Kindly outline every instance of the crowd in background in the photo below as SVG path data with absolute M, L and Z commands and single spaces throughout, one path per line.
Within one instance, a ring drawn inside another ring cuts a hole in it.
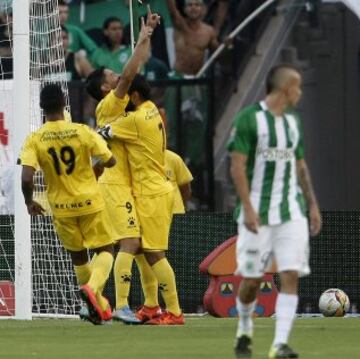
M 62 27 L 62 36 L 66 59 L 67 76 L 69 80 L 77 80 L 85 78 L 90 70 L 104 66 L 120 73 L 131 54 L 129 24 L 125 24 L 117 14 L 112 14 L 102 20 L 102 28 L 94 27 L 85 31 L 79 26 L 73 24 L 68 20 L 72 10 L 72 6 L 82 2 L 74 0 L 59 0 L 59 9 L 60 23 Z M 184 73 L 194 76 L 194 71 L 199 69 L 205 58 L 205 49 L 213 50 L 217 45 L 217 39 L 221 34 L 221 30 L 227 17 L 230 4 L 233 0 L 165 0 L 169 9 L 175 32 L 175 41 L 177 36 L 183 34 L 188 30 L 182 26 L 187 18 L 191 23 L 196 22 L 200 26 L 207 24 L 204 30 L 206 32 L 212 32 L 213 36 L 212 40 L 205 39 L 200 52 L 195 60 L 199 65 L 194 68 L 181 64 L 185 60 L 191 60 L 191 56 L 187 56 L 175 48 L 176 56 L 181 58 L 175 58 L 175 68 L 178 74 Z M 153 54 L 144 67 L 143 73 L 149 80 L 166 79 L 172 69 L 169 60 L 168 51 L 166 42 L 164 24 L 154 33 L 153 46 Z M 12 16 L 10 12 L 0 13 L 0 56 L 2 62 L 6 62 L 7 72 L 7 77 L 11 76 L 10 62 L 4 60 L 11 57 Z M 186 46 L 189 53 L 197 53 L 200 49 L 193 49 L 196 44 L 187 42 Z M 83 1 L 88 4 L 97 2 L 107 4 L 103 1 Z M 177 48 L 182 44 L 175 44 Z
M 149 81 L 164 80 L 168 81 L 192 79 L 200 70 L 210 53 L 216 49 L 221 42 L 225 42 L 230 31 L 264 0 L 147 0 L 143 0 L 144 5 L 149 4 L 161 15 L 163 20 L 152 36 L 152 53 L 141 71 Z M 107 1 L 101 0 L 58 0 L 61 31 L 61 39 L 64 51 L 66 72 L 66 78 L 69 82 L 70 98 L 74 121 L 86 123 L 95 127 L 94 115 L 96 103 L 85 93 L 85 83 L 87 76 L 95 69 L 106 67 L 120 74 L 131 54 L 128 0 Z M 209 116 L 209 92 L 206 85 L 198 86 L 182 84 L 180 89 L 168 83 L 165 87 L 154 87 L 153 99 L 158 106 L 165 108 L 168 120 L 169 146 L 181 154 L 196 178 L 194 193 L 196 197 L 198 180 L 200 203 L 208 201 L 205 192 L 210 190 L 205 182 L 208 177 L 207 136 Z M 8 11 L 0 14 L 0 78 L 12 78 L 12 16 L 9 6 Z M 231 83 L 235 78 L 230 60 L 216 69 L 217 80 L 225 82 L 226 90 L 231 87 Z M 82 18 L 81 10 L 86 5 L 86 21 Z M 245 37 L 240 37 L 234 41 L 242 46 Z M 95 7 L 102 10 L 95 14 L 89 12 Z M 250 29 L 249 44 L 255 32 Z M 225 87 L 221 86 L 221 95 L 223 99 Z M 111 5 L 123 11 L 114 10 Z M 183 135 L 178 135 L 179 128 Z M 142 6 L 143 13 L 146 8 Z M 228 43 L 230 48 L 234 45 Z

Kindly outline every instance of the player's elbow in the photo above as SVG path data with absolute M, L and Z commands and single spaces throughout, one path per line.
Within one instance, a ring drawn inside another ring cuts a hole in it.
M 245 170 L 243 166 L 241 166 L 233 161 L 232 161 L 230 169 L 230 174 L 233 181 L 236 182 L 241 176 L 243 171 Z
M 186 203 L 186 201 L 190 200 L 191 196 L 192 196 L 192 192 L 190 183 L 188 183 L 180 187 L 180 190 L 182 198 L 184 203 Z
M 114 156 L 112 156 L 108 161 L 104 163 L 104 167 L 109 168 L 113 167 L 114 165 L 115 167 L 116 162 L 117 162 Z

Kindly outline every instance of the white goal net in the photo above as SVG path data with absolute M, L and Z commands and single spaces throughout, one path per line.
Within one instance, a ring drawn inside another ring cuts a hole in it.
M 22 55 L 13 51 L 13 2 L 17 0 L 0 0 L 0 133 L 1 147 L 0 162 L 1 184 L 0 207 L 0 316 L 14 315 L 14 284 L 16 279 L 15 266 L 14 223 L 19 219 L 14 213 L 14 171 L 17 153 L 14 153 L 13 139 L 14 135 L 12 129 L 14 125 L 13 110 L 13 94 L 14 90 L 13 73 L 13 58 Z M 70 258 L 62 248 L 56 235 L 52 223 L 51 214 L 48 210 L 45 216 L 32 217 L 31 224 L 32 290 L 32 315 L 74 315 L 78 308 L 77 284 L 73 272 Z M 30 81 L 30 107 L 29 130 L 34 132 L 42 123 L 43 117 L 39 108 L 39 92 L 44 83 L 55 82 L 61 85 L 66 94 L 67 90 L 65 65 L 63 52 L 57 0 L 30 0 L 30 8 L 22 11 L 29 11 L 30 37 L 30 74 L 24 81 Z M 35 194 L 36 200 L 42 203 L 44 207 L 48 208 L 45 195 L 45 188 L 41 174 L 37 172 L 35 180 L 36 185 Z M 67 95 L 67 102 L 69 107 L 69 99 Z

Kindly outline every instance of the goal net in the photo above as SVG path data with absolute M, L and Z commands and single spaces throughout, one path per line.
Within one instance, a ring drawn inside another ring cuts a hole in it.
M 13 11 L 28 11 L 30 48 L 22 51 L 29 51 L 29 75 L 24 81 L 29 81 L 30 95 L 30 104 L 24 103 L 19 106 L 30 106 L 28 129 L 24 129 L 26 133 L 36 130 L 42 123 L 43 117 L 39 107 L 39 93 L 42 86 L 47 83 L 59 83 L 66 94 L 68 109 L 69 111 L 69 100 L 66 81 L 66 75 L 58 10 L 58 0 L 29 0 L 29 9 L 25 6 L 13 6 L 16 0 L 1 0 L 0 5 L 0 131 L 1 147 L 0 162 L 1 184 L 0 207 L 0 316 L 16 315 L 14 285 L 18 271 L 15 264 L 15 248 L 14 227 L 16 222 L 22 219 L 15 215 L 14 204 L 14 187 L 15 165 L 17 154 L 14 147 L 14 131 L 13 96 L 17 88 L 14 82 L 14 73 L 16 69 L 13 61 L 16 56 L 21 57 L 21 52 L 15 52 L 13 44 Z M 79 303 L 76 280 L 73 272 L 70 258 L 60 244 L 53 227 L 51 215 L 46 199 L 44 181 L 41 173 L 37 172 L 35 178 L 35 199 L 48 209 L 46 215 L 33 217 L 31 221 L 32 315 L 74 315 L 78 308 Z

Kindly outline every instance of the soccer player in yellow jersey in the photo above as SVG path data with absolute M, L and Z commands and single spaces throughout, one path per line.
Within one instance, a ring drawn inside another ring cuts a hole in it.
M 110 124 L 99 130 L 103 137 L 115 141 L 123 141 L 128 155 L 131 173 L 132 187 L 135 199 L 135 203 L 141 228 L 141 246 L 156 278 L 167 309 L 159 316 L 146 322 L 146 324 L 163 325 L 184 324 L 184 317 L 179 306 L 174 273 L 166 257 L 165 252 L 168 248 L 168 238 L 173 213 L 174 191 L 173 187 L 166 175 L 165 164 L 166 135 L 162 119 L 157 108 L 150 100 L 150 87 L 143 76 L 136 75 L 129 89 L 130 102 L 129 107 L 133 107 L 133 111 L 128 112 Z
M 129 307 L 128 298 L 131 280 L 131 272 L 134 256 L 139 269 L 145 297 L 145 306 L 148 310 L 148 318 L 159 314 L 161 310 L 157 303 L 158 288 L 156 279 L 150 267 L 143 254 L 137 254 L 140 246 L 140 230 L 131 187 L 131 178 L 127 152 L 123 142 L 110 140 L 109 145 L 117 160 L 117 164 L 111 169 L 106 171 L 99 179 L 100 188 L 104 196 L 116 233 L 120 248 L 115 260 L 114 271 L 116 298 L 116 304 L 112 319 L 123 321 L 127 323 L 138 324 L 143 321 L 135 317 Z M 150 13 L 149 9 L 146 25 L 142 22 L 142 27 L 134 53 L 120 76 L 107 69 L 99 69 L 93 72 L 87 80 L 87 90 L 94 98 L 100 101 L 96 109 L 97 126 L 101 127 L 113 122 L 124 113 L 130 99 L 127 93 L 132 81 L 138 70 L 146 59 L 150 50 L 150 37 L 153 29 L 159 23 L 159 15 Z
M 174 152 L 167 150 L 165 152 L 165 166 L 166 174 L 169 179 L 173 185 L 175 193 L 174 200 L 173 214 L 184 214 L 185 212 L 186 201 L 190 199 L 191 195 L 191 181 L 194 179 L 190 171 L 180 156 Z
M 111 310 L 106 299 L 101 295 L 101 291 L 109 275 L 113 262 L 113 248 L 114 238 L 111 223 L 106 213 L 103 198 L 100 192 L 92 166 L 92 158 L 96 158 L 105 167 L 111 167 L 115 165 L 116 161 L 106 143 L 102 138 L 87 126 L 73 123 L 69 123 L 64 120 L 65 99 L 60 87 L 54 84 L 43 87 L 40 96 L 40 105 L 45 114 L 46 122 L 42 127 L 27 137 L 20 155 L 20 162 L 23 167 L 22 172 L 22 189 L 29 214 L 34 215 L 42 214 L 44 210 L 33 198 L 34 183 L 33 178 L 36 170 L 42 169 L 47 187 L 47 197 L 53 216 L 53 220 L 56 230 L 63 245 L 71 256 L 75 272 L 80 288 L 81 297 L 88 304 L 90 321 L 95 324 L 101 324 L 103 320 L 111 320 Z M 87 249 L 94 249 L 97 254 L 96 259 L 90 268 L 87 253 Z

